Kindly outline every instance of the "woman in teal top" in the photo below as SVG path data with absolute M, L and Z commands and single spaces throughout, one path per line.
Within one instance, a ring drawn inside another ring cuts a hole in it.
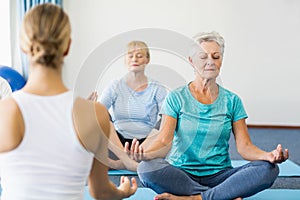
M 167 96 L 162 109 L 162 124 L 156 141 L 146 148 L 141 145 L 132 144 L 131 151 L 127 149 L 128 153 L 143 160 L 138 167 L 138 175 L 144 185 L 153 189 L 158 193 L 156 199 L 234 199 L 239 199 L 251 196 L 270 187 L 278 176 L 279 170 L 276 163 L 284 162 L 288 157 L 288 149 L 283 151 L 281 145 L 271 152 L 264 151 L 255 146 L 250 139 L 245 121 L 247 116 L 240 98 L 235 94 L 225 89 L 216 83 L 222 63 L 224 48 L 224 39 L 217 32 L 199 33 L 195 38 L 196 43 L 191 49 L 189 60 L 195 71 L 195 79 L 187 85 L 174 90 Z M 237 149 L 243 158 L 252 162 L 240 167 L 232 168 L 228 150 L 231 131 L 233 132 L 236 142 Z

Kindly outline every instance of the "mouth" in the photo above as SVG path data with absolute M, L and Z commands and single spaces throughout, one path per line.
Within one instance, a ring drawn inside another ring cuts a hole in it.
M 216 69 L 206 69 L 203 71 L 216 71 Z

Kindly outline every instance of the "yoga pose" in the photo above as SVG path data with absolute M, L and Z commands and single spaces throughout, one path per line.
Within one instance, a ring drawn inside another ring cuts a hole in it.
M 167 94 L 167 91 L 165 87 L 157 81 L 150 78 L 145 75 L 145 68 L 150 60 L 150 54 L 147 44 L 141 41 L 131 41 L 127 46 L 127 51 L 125 57 L 125 63 L 128 69 L 128 73 L 123 77 L 121 79 L 112 81 L 104 90 L 100 96 L 99 101 L 107 107 L 110 111 L 111 118 L 112 122 L 110 138 L 111 142 L 111 147 L 123 151 L 124 146 L 130 147 L 134 139 L 136 143 L 141 144 L 148 137 L 147 144 L 149 146 L 155 137 L 160 124 L 160 120 L 159 113 L 164 100 Z M 133 165 L 129 166 L 130 161 L 121 159 L 124 163 L 116 162 L 111 162 L 112 168 L 119 169 L 126 168 L 133 169 Z M 88 98 L 94 100 L 97 98 L 97 93 L 91 93 L 93 94 Z
M 30 64 L 30 71 L 28 80 L 24 88 L 12 94 L 12 96 L 0 101 L 0 172 L 2 191 L 1 200 L 49 199 L 62 200 L 72 199 L 79 200 L 83 199 L 86 183 L 92 196 L 97 199 L 122 199 L 130 196 L 136 191 L 137 187 L 135 179 L 130 180 L 126 177 L 122 177 L 118 188 L 109 181 L 107 163 L 107 140 L 110 128 L 109 121 L 109 116 L 105 107 L 97 103 L 73 96 L 73 92 L 64 85 L 62 78 L 62 69 L 64 57 L 68 54 L 71 41 L 70 34 L 70 23 L 67 14 L 59 7 L 53 4 L 41 4 L 33 8 L 25 15 L 21 31 L 21 48 L 27 54 Z
M 224 39 L 216 32 L 205 32 L 195 36 L 195 44 L 191 48 L 189 60 L 195 71 L 195 79 L 189 83 L 169 93 L 162 107 L 162 124 L 156 139 L 151 146 L 146 147 L 132 143 L 131 149 L 126 147 L 126 151 L 143 160 L 138 166 L 138 174 L 144 186 L 151 188 L 158 193 L 155 199 L 195 199 L 199 200 L 238 199 L 251 196 L 271 186 L 277 177 L 279 172 L 277 164 L 285 161 L 288 157 L 288 149 L 283 150 L 280 144 L 271 152 L 264 151 L 255 146 L 250 139 L 245 121 L 247 116 L 241 100 L 236 94 L 216 83 L 222 64 L 224 49 Z M 231 132 L 233 132 L 238 152 L 244 159 L 252 161 L 243 166 L 232 168 L 229 152 L 229 140 Z

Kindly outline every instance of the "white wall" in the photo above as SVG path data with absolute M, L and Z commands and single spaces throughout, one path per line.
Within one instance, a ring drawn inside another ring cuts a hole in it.
M 3 0 L 1 1 L 0 12 L 0 28 L 1 26 L 0 35 L 0 65 L 11 66 L 11 55 L 10 36 L 10 17 L 9 0 Z
M 170 1 L 156 0 L 147 1 L 135 0 L 128 0 L 124 1 L 114 0 L 107 1 L 103 0 L 64 0 L 64 8 L 69 14 L 72 25 L 72 45 L 70 53 L 65 62 L 64 78 L 69 87 L 74 87 L 82 65 L 89 63 L 96 66 L 98 61 L 89 59 L 100 45 L 114 37 L 136 29 L 145 28 L 161 28 L 171 30 L 190 37 L 200 31 L 216 30 L 224 36 L 226 42 L 224 62 L 220 78 L 223 86 L 239 94 L 243 101 L 249 115 L 248 124 L 300 126 L 300 93 L 298 88 L 300 73 L 300 0 L 250 0 L 246 1 L 232 0 L 174 0 Z M 182 65 L 181 71 L 175 70 L 179 74 L 186 72 L 184 76 L 186 81 L 192 78 L 192 69 L 185 65 L 185 62 L 177 60 L 169 54 L 163 59 L 160 54 L 154 51 L 151 61 L 154 65 L 163 63 L 166 67 Z M 120 58 L 114 61 L 94 87 L 98 91 L 111 79 L 120 76 L 125 72 L 122 59 Z M 88 94 L 92 88 L 87 85 L 84 95 Z M 82 88 L 85 89 L 85 83 L 81 82 Z M 86 77 L 86 83 L 90 81 L 90 77 Z M 120 43 L 120 47 L 126 44 Z M 102 55 L 98 55 L 100 60 Z M 167 78 L 169 74 L 165 74 Z

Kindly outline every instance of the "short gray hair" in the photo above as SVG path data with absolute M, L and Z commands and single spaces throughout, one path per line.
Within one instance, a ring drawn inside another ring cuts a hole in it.
M 217 32 L 216 31 L 213 31 L 209 32 L 200 32 L 193 37 L 193 39 L 195 42 L 195 44 L 193 44 L 190 50 L 189 56 L 191 56 L 191 57 L 195 54 L 197 49 L 199 49 L 199 44 L 203 43 L 201 42 L 206 42 L 213 41 L 217 43 L 220 47 L 221 52 L 222 56 L 224 54 L 225 42 L 224 38 Z

